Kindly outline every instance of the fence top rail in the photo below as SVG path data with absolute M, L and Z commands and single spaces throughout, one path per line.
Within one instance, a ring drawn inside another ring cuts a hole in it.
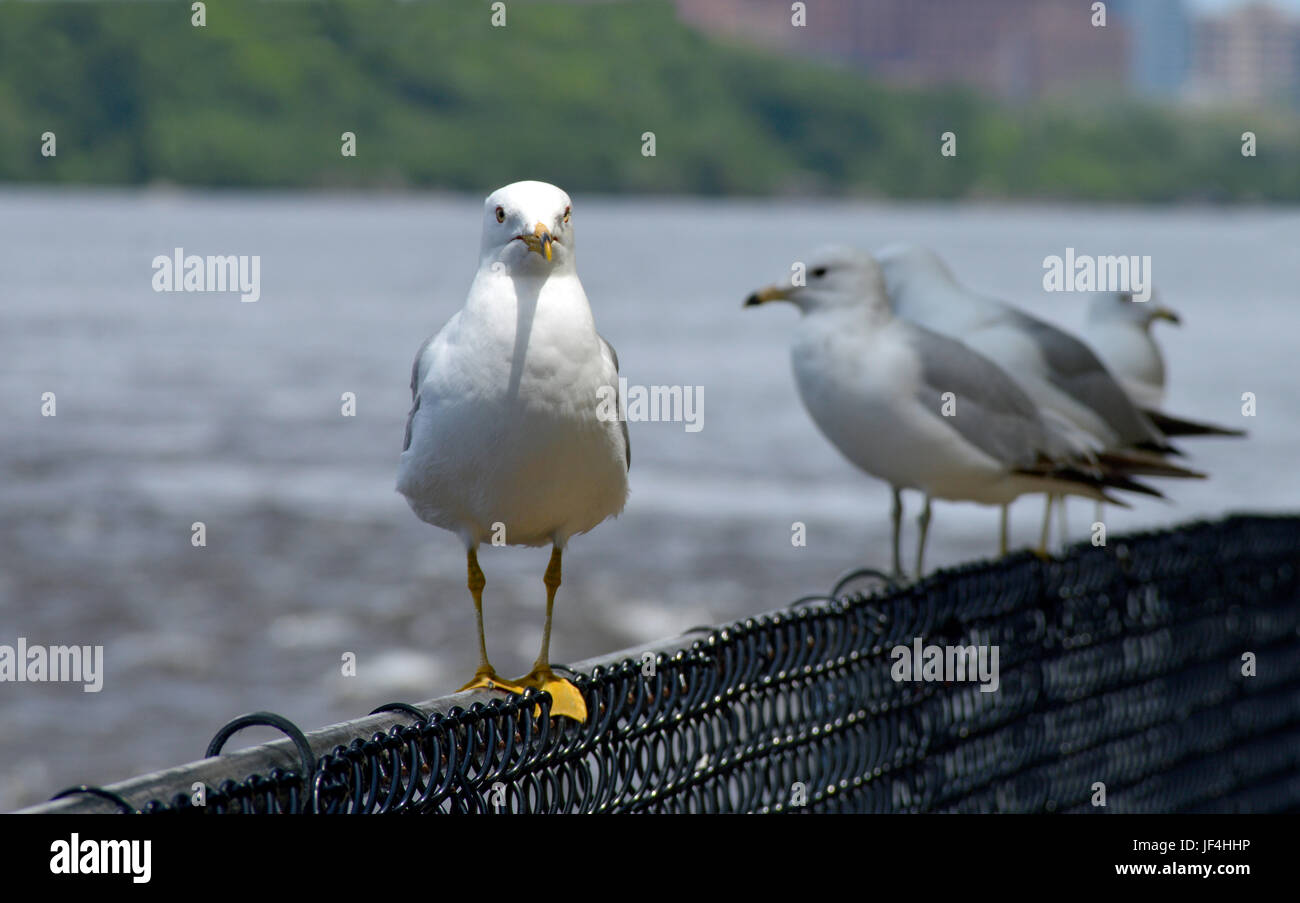
M 234 751 L 200 759 L 98 788 L 139 808 L 152 800 L 166 800 L 178 792 L 187 792 L 194 783 L 201 782 L 210 787 L 219 787 L 224 781 L 241 781 L 254 774 L 269 774 L 272 770 L 301 771 L 303 756 L 293 738 L 288 737 Z M 339 747 L 389 731 L 396 726 L 410 725 L 416 713 L 407 708 L 394 708 L 302 733 L 316 761 Z M 700 627 L 674 637 L 660 639 L 574 663 L 561 669 L 590 676 L 598 669 L 614 669 L 630 663 L 640 666 L 646 655 L 669 658 L 734 625 Z M 19 810 L 18 814 L 108 814 L 122 812 L 121 805 L 106 795 L 78 793 Z M 504 695 L 485 690 L 458 692 L 408 705 L 430 717 L 449 714 L 458 709 L 471 712 L 477 704 L 486 707 L 503 702 Z M 813 609 L 825 607 L 834 595 L 810 597 L 798 604 Z M 745 619 L 751 621 L 788 616 L 791 610 L 788 606 Z M 871 580 L 876 572 L 863 569 L 846 575 L 841 584 L 849 578 Z M 882 574 L 881 583 L 889 584 Z
M 611 673 L 633 674 L 652 661 L 672 674 L 656 692 L 639 700 L 640 712 L 658 705 L 659 689 L 678 711 L 656 710 L 655 725 L 662 725 L 688 711 L 696 717 L 719 701 L 776 678 L 792 700 L 804 699 L 792 687 L 788 674 L 797 672 L 806 683 L 824 681 L 812 706 L 859 692 L 860 682 L 850 694 L 836 686 L 860 659 L 871 658 L 876 671 L 886 656 L 870 635 L 896 612 L 909 623 L 895 625 L 894 638 L 914 632 L 927 618 L 926 629 L 957 637 L 947 625 L 961 621 L 967 631 L 972 624 L 1011 619 L 1027 612 L 1040 616 L 1045 606 L 1068 605 L 1070 596 L 1104 588 L 1114 596 L 1118 588 L 1161 586 L 1188 589 L 1198 584 L 1207 565 L 1271 568 L 1262 578 L 1290 593 L 1295 570 L 1286 563 L 1300 561 L 1300 517 L 1239 515 L 1212 523 L 1200 521 L 1174 529 L 1113 538 L 1105 548 L 1082 543 L 1046 562 L 1027 552 L 938 572 L 917 583 L 898 585 L 872 570 L 851 571 L 827 594 L 804 597 L 789 606 L 721 626 L 703 628 L 576 663 L 567 669 L 601 686 L 602 702 L 585 726 L 531 726 L 532 696 L 522 699 L 482 690 L 452 694 L 411 705 L 396 702 L 367 716 L 304 733 L 283 719 L 244 716 L 244 720 L 279 727 L 288 737 L 229 753 L 223 753 L 100 788 L 88 788 L 20 811 L 27 813 L 106 813 L 167 808 L 199 782 L 212 790 L 256 780 L 268 795 L 293 784 L 297 794 L 310 795 L 313 775 L 319 793 L 325 765 L 381 737 L 411 736 L 412 727 L 448 723 L 474 734 L 477 725 L 497 719 L 503 727 L 487 741 L 513 748 L 506 733 L 519 732 L 539 751 L 531 765 L 555 760 L 555 746 L 570 759 L 592 750 L 603 730 L 631 737 L 618 709 L 634 695 L 631 682 L 614 685 L 605 696 Z M 408 780 L 396 751 L 384 775 L 398 792 L 404 785 L 408 802 L 414 789 L 430 790 L 424 779 Z M 893 711 L 934 695 L 932 688 L 905 703 L 887 702 L 872 713 Z M 209 750 L 227 740 L 242 721 L 238 718 L 220 731 Z M 1103 612 L 1092 631 L 1099 639 L 1116 618 Z M 755 666 L 757 644 L 763 646 L 765 665 L 780 672 L 775 678 Z M 673 794 L 698 781 L 686 772 L 668 787 Z M 429 762 L 440 760 L 436 751 L 413 770 L 429 775 Z M 733 730 L 732 745 L 740 745 L 745 731 L 756 732 L 752 726 Z M 441 747 L 444 762 L 449 750 L 465 755 L 454 739 Z M 1169 630 L 1177 622 L 1171 609 L 1162 615 Z M 1205 617 L 1225 617 L 1224 601 Z M 1092 615 L 1080 609 L 1065 616 L 1070 620 Z M 847 715 L 850 724 L 865 717 L 861 710 Z M 478 779 L 489 766 L 471 763 Z M 1189 668 L 1197 663 L 1183 656 L 1177 666 Z M 489 761 L 494 757 L 480 746 L 478 752 Z M 374 790 L 366 805 L 373 806 L 378 798 Z M 722 770 L 717 780 L 725 782 L 729 772 Z M 641 801 L 658 798 L 648 790 Z M 818 649 L 800 657 L 802 647 Z M 1198 568 L 1193 582 L 1188 568 Z M 460 778 L 467 776 L 462 760 Z

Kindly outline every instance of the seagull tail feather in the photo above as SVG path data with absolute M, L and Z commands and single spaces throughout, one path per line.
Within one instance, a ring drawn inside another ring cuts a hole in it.
M 1049 464 L 1041 461 L 1039 467 L 1020 470 L 1023 474 L 1039 477 L 1057 484 L 1057 488 L 1049 491 L 1074 493 L 1126 508 L 1131 507 L 1128 503 L 1108 490 L 1115 490 L 1140 494 L 1162 499 L 1166 496 L 1159 490 L 1135 479 L 1126 471 L 1091 468 L 1085 469 L 1069 464 Z
M 1105 471 L 1133 475 L 1193 479 L 1205 479 L 1206 474 L 1171 462 L 1157 454 L 1135 449 L 1104 451 L 1097 455 L 1097 462 Z
M 1143 412 L 1152 420 L 1160 431 L 1168 436 L 1208 436 L 1231 437 L 1245 437 L 1248 433 L 1243 430 L 1232 429 L 1211 424 L 1182 418 L 1156 411 Z

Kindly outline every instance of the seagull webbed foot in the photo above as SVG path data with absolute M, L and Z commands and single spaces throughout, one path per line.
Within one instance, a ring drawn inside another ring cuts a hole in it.
M 548 667 L 537 667 L 527 675 L 517 679 L 515 683 L 523 687 L 531 687 L 548 692 L 552 699 L 550 715 L 569 718 L 581 723 L 587 720 L 587 707 L 581 691 L 571 682 L 558 676 Z
M 491 666 L 479 668 L 470 682 L 460 688 L 460 692 L 478 689 L 498 690 L 517 695 L 522 695 L 526 687 L 518 681 L 511 681 L 500 677 Z

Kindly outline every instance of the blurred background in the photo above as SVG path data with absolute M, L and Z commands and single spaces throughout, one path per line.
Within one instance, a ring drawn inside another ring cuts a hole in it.
M 681 0 L 677 2 L 505 2 L 502 28 L 490 3 L 211 3 L 200 28 L 188 3 L 0 2 L 0 643 L 104 645 L 105 686 L 0 683 L 0 809 L 37 802 L 72 782 L 104 783 L 197 758 L 220 723 L 247 710 L 272 709 L 308 728 L 357 716 L 390 699 L 423 700 L 459 687 L 474 669 L 472 614 L 459 541 L 418 521 L 393 489 L 416 347 L 460 307 L 475 267 L 483 195 L 529 177 L 557 183 L 573 196 L 581 273 L 599 325 L 633 384 L 703 386 L 704 428 L 633 422 L 632 494 L 626 513 L 570 545 L 552 655 L 568 662 L 775 607 L 830 586 L 846 568 L 888 565 L 888 490 L 841 460 L 798 403 L 787 359 L 794 309 L 740 310 L 749 291 L 789 274 L 789 262 L 830 241 L 875 248 L 902 239 L 935 247 L 964 282 L 1076 330 L 1089 296 L 1042 292 L 1043 258 L 1064 253 L 1150 255 L 1159 299 L 1183 315 L 1182 329 L 1157 327 L 1169 368 L 1169 412 L 1250 430 L 1249 439 L 1182 442 L 1207 482 L 1162 484 L 1172 499 L 1107 514 L 1112 533 L 1243 511 L 1295 510 L 1300 401 L 1293 373 L 1300 187 L 1300 4 L 1110 0 L 1103 28 L 1083 0 L 809 0 L 799 27 L 786 0 Z M 504 674 L 527 670 L 543 620 L 545 550 L 486 549 L 488 647 Z M 235 294 L 154 293 L 152 259 L 180 247 L 188 254 L 261 256 L 261 300 L 244 305 Z M 937 504 L 929 561 L 945 567 L 996 553 L 996 513 L 968 505 Z M 1042 504 L 1025 500 L 1012 509 L 1015 541 L 1035 542 Z M 1093 505 L 1072 503 L 1073 540 L 1085 539 Z M 1256 393 L 1259 416 L 1243 420 L 1241 393 Z M 192 522 L 207 524 L 207 547 L 190 545 Z M 955 158 L 938 153 L 945 131 L 958 136 Z M 807 524 L 807 547 L 791 545 L 792 523 Z M 340 154 L 342 132 L 356 134 L 356 156 Z M 57 396 L 57 417 L 40 415 L 45 392 Z M 344 392 L 356 393 L 356 417 L 341 416 Z M 1257 134 L 1257 155 L 1242 156 L 1245 131 Z M 347 652 L 357 655 L 356 677 L 339 673 Z

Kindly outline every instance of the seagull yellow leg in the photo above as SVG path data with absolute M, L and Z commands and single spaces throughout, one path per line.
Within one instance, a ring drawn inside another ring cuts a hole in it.
M 892 495 L 891 520 L 892 526 L 892 557 L 893 573 L 895 577 L 900 578 L 905 576 L 901 561 L 900 549 L 901 531 L 901 524 L 903 509 L 900 489 L 892 486 Z
M 540 653 L 531 672 L 517 681 L 519 685 L 526 687 L 530 686 L 548 692 L 552 698 L 551 715 L 570 718 L 579 722 L 586 722 L 587 708 L 582 694 L 574 684 L 558 676 L 552 671 L 549 661 L 549 647 L 554 599 L 561 582 L 561 550 L 554 546 L 549 564 L 544 576 L 544 582 L 547 588 L 546 616 Z
M 472 681 L 461 687 L 461 691 L 476 689 L 495 689 L 513 693 L 522 693 L 524 688 L 517 683 L 500 678 L 496 673 L 489 661 L 486 649 L 482 607 L 482 595 L 486 580 L 477 561 L 476 549 L 470 548 L 467 553 L 468 587 L 473 597 L 476 613 L 480 659 L 479 666 Z
M 923 507 L 918 517 L 919 535 L 918 547 L 916 559 L 916 579 L 921 579 L 923 572 L 923 564 L 924 552 L 928 534 L 928 530 L 931 518 L 931 496 L 926 492 L 924 499 Z
M 1055 496 L 1049 492 L 1046 496 L 1046 504 L 1040 536 L 1040 542 L 1038 546 L 1034 551 L 1037 556 L 1041 559 L 1046 559 L 1050 558 L 1047 549 L 1049 538 L 1050 523 L 1051 513 Z
M 1009 505 L 1004 503 L 1001 507 L 1000 518 L 999 543 L 999 553 L 1000 557 L 1006 557 L 1008 549 L 1009 519 Z

